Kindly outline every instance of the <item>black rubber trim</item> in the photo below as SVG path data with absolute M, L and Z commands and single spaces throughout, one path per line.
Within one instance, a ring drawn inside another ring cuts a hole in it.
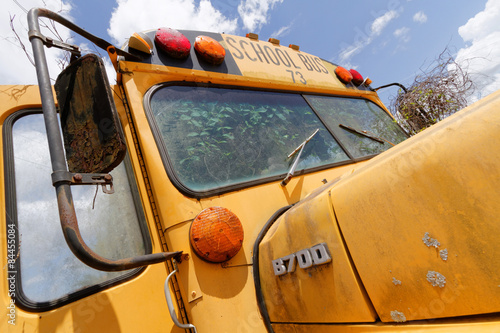
M 15 282 L 16 288 L 14 298 L 16 306 L 24 310 L 31 312 L 43 312 L 55 309 L 83 298 L 128 281 L 140 275 L 146 268 L 141 268 L 135 269 L 119 277 L 94 285 L 88 287 L 66 295 L 58 299 L 44 302 L 35 302 L 29 299 L 23 292 L 21 280 L 21 264 L 22 256 L 20 256 L 17 249 L 15 254 L 19 255 L 15 263 L 15 269 L 16 275 Z M 4 170 L 6 209 L 6 219 L 7 229 L 9 224 L 14 224 L 16 229 L 18 229 L 17 220 L 17 203 L 15 177 L 15 172 L 12 128 L 15 122 L 22 117 L 37 114 L 42 114 L 42 110 L 37 108 L 18 111 L 8 117 L 3 124 L 3 131 L 2 135 L 4 155 Z M 144 241 L 145 254 L 152 253 L 152 244 L 149 236 L 149 232 L 140 199 L 136 182 L 132 172 L 132 167 L 127 153 L 127 155 L 124 161 L 131 188 L 132 195 L 138 217 L 140 230 Z M 19 244 L 19 236 L 16 232 L 16 244 Z
M 259 234 L 254 244 L 253 251 L 253 274 L 256 293 L 257 303 L 262 316 L 266 327 L 269 333 L 274 333 L 271 323 L 270 319 L 265 302 L 264 297 L 262 293 L 260 280 L 259 257 L 259 247 L 260 243 L 273 223 L 284 213 L 294 205 L 290 205 L 281 208 L 272 215 Z

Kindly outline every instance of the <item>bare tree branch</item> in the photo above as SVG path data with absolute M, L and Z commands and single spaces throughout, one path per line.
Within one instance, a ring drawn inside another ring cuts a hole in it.
M 390 107 L 398 122 L 410 135 L 415 134 L 428 127 L 442 120 L 452 114 L 467 106 L 469 97 L 475 92 L 475 86 L 467 71 L 462 68 L 454 59 L 447 47 L 426 70 L 422 70 L 422 74 L 417 75 L 409 88 L 407 93 L 400 92 L 391 103 Z
M 31 63 L 34 67 L 36 65 L 32 56 L 27 50 L 23 42 L 17 32 L 14 26 L 14 24 L 13 22 L 15 18 L 15 15 L 10 15 L 10 25 L 11 29 L 15 36 L 15 38 L 19 47 L 21 48 L 26 55 L 28 59 Z

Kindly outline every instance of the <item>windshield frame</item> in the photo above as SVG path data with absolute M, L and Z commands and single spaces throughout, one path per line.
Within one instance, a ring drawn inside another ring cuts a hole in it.
M 374 154 L 356 158 L 351 154 L 310 103 L 305 96 L 309 95 L 335 97 L 366 100 L 379 106 L 386 114 L 387 112 L 377 104 L 366 98 L 355 96 L 348 96 L 288 90 L 272 89 L 267 89 L 252 87 L 245 87 L 233 85 L 227 85 L 203 83 L 198 83 L 182 81 L 171 81 L 154 85 L 144 94 L 143 101 L 143 107 L 167 175 L 174 186 L 183 194 L 189 197 L 199 199 L 211 197 L 255 186 L 283 180 L 287 173 L 271 176 L 266 176 L 256 179 L 212 188 L 208 190 L 201 191 L 197 191 L 190 188 L 183 183 L 178 176 L 168 152 L 160 130 L 158 127 L 151 105 L 151 98 L 159 89 L 175 86 L 185 86 L 198 88 L 214 88 L 268 92 L 282 93 L 300 96 L 306 102 L 320 122 L 334 139 L 349 158 L 347 160 L 299 170 L 295 172 L 294 177 L 329 169 L 340 166 L 351 164 L 371 159 L 379 154 Z M 390 114 L 386 116 L 393 118 Z

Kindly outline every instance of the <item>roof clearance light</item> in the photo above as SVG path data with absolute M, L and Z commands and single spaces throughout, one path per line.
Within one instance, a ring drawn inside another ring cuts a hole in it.
M 159 28 L 156 32 L 155 37 L 155 41 L 161 50 L 162 50 L 170 56 L 174 58 L 180 59 L 184 59 L 188 57 L 190 53 L 191 44 L 187 38 L 183 34 L 178 31 L 174 29 L 168 28 Z
M 348 84 L 352 81 L 353 77 L 351 73 L 346 69 L 343 67 L 339 66 L 335 69 L 335 73 L 341 82 Z
M 224 60 L 225 54 L 225 50 L 223 46 L 219 42 L 212 38 L 207 36 L 199 35 L 201 36 L 196 37 L 194 48 L 203 59 L 212 64 L 216 65 L 220 65 Z
M 353 78 L 352 79 L 353 84 L 356 86 L 357 86 L 361 85 L 364 81 L 364 80 L 361 74 L 357 71 L 353 69 L 350 69 L 349 71 L 351 74 Z
M 148 36 L 143 33 L 133 33 L 133 35 L 129 38 L 128 47 L 148 54 L 152 54 L 153 44 L 151 40 Z
M 205 260 L 216 263 L 227 261 L 233 257 L 238 253 L 242 246 L 244 235 L 242 224 L 236 215 L 227 209 L 220 207 L 211 207 L 201 211 L 192 223 L 190 230 L 190 241 L 194 250 L 199 256 Z

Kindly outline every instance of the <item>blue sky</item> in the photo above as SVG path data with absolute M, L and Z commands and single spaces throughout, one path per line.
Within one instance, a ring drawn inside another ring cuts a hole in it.
M 280 39 L 283 45 L 296 44 L 304 51 L 348 68 L 355 68 L 363 75 L 373 79 L 373 87 L 393 82 L 398 82 L 408 85 L 419 72 L 424 69 L 447 47 L 473 74 L 483 96 L 500 88 L 500 0 L 465 1 L 461 0 L 399 0 L 377 1 L 369 0 L 347 1 L 321 0 L 317 1 L 279 0 L 131 0 L 106 1 L 98 0 L 75 1 L 45 0 L 47 7 L 57 10 L 63 9 L 63 14 L 90 32 L 120 47 L 134 31 L 154 29 L 162 26 L 180 29 L 204 30 L 244 35 L 248 32 L 258 33 L 261 41 L 273 37 Z M 17 32 L 24 38 L 26 34 L 26 15 L 19 5 L 27 9 L 44 4 L 39 0 L 6 0 L 0 21 L 0 31 L 2 52 L 0 56 L 0 84 L 36 84 L 34 68 L 15 41 L 9 25 L 12 15 Z M 60 52 L 51 52 L 51 77 L 57 77 L 58 69 L 56 62 Z M 396 87 L 380 91 L 381 98 L 386 102 L 397 93 Z M 60 27 L 63 39 L 73 36 Z M 72 43 L 84 43 L 80 38 Z M 26 46 L 31 50 L 29 43 L 25 40 Z M 89 45 L 82 45 L 85 50 Z

